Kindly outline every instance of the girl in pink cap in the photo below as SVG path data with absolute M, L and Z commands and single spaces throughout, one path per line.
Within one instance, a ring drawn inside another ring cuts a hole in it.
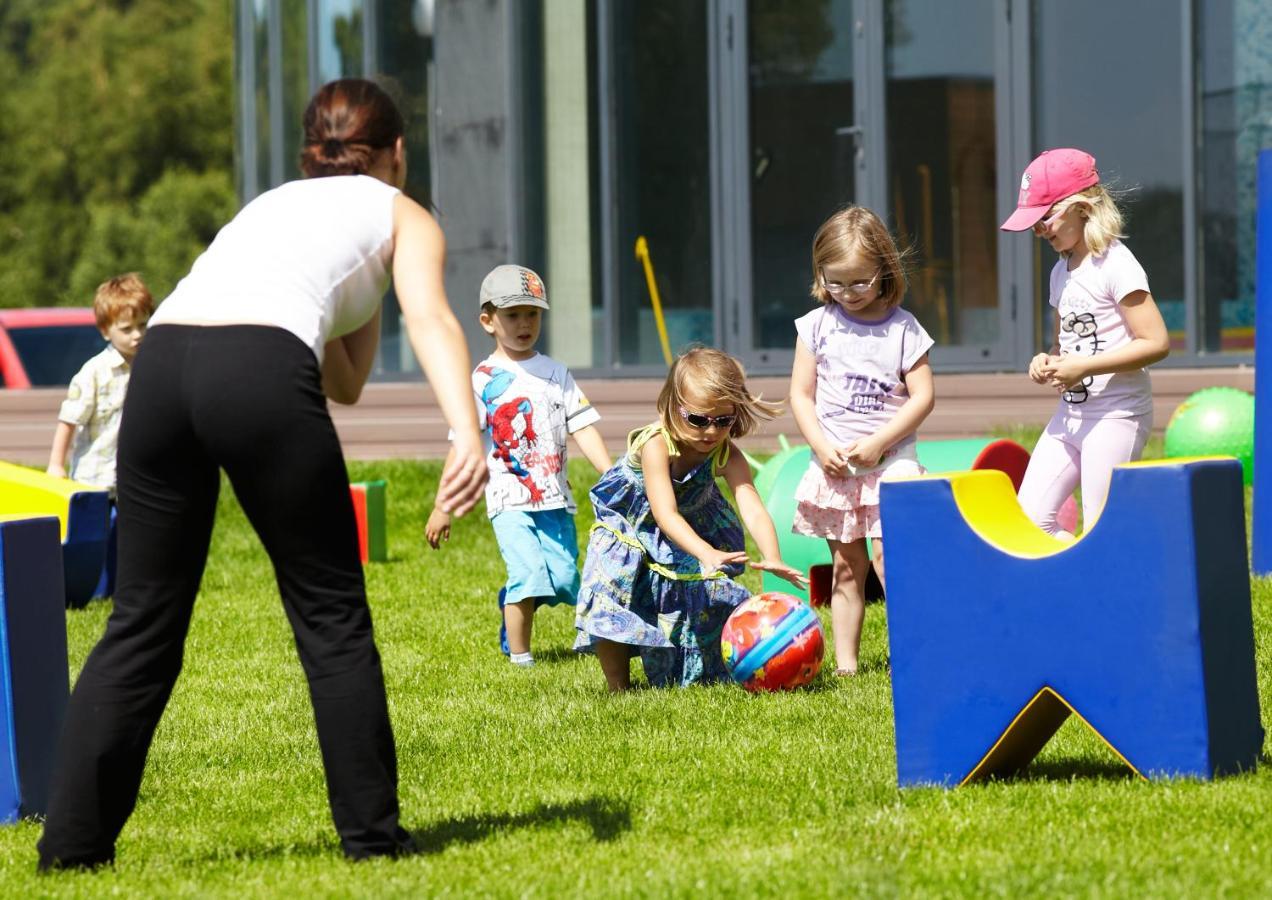
M 856 675 L 864 611 L 864 586 L 871 564 L 865 538 L 873 540 L 874 566 L 882 582 L 884 577 L 878 485 L 886 479 L 923 474 L 917 459 L 915 431 L 934 406 L 934 387 L 927 354 L 934 343 L 914 316 L 900 307 L 907 286 L 902 257 L 885 224 L 871 210 L 851 205 L 824 221 L 813 239 L 811 293 L 820 306 L 795 321 L 797 339 L 791 381 L 790 407 L 814 455 L 796 490 L 793 532 L 827 539 L 832 558 L 831 614 L 838 675 Z
M 1088 531 L 1105 503 L 1113 467 L 1139 458 L 1152 426 L 1151 384 L 1145 367 L 1168 356 L 1169 340 L 1165 324 L 1149 290 L 1145 272 L 1129 249 L 1121 243 L 1123 222 L 1113 197 L 1100 181 L 1093 157 L 1079 149 L 1046 150 L 1030 164 L 1023 175 L 1017 209 L 1000 227 L 1011 232 L 1031 229 L 1061 256 L 1051 271 L 1049 303 L 1055 310 L 1055 340 L 1049 352 L 1037 354 L 1029 363 L 1029 376 L 1035 383 L 1049 385 L 1060 393 L 1060 404 L 1034 449 L 1018 496 L 1027 515 L 1047 533 L 1065 537 L 1056 520 L 1061 504 L 1081 483 L 1084 526 Z

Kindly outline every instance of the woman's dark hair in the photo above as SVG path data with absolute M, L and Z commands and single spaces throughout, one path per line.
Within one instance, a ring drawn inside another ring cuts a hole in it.
M 348 78 L 326 83 L 312 98 L 303 116 L 304 145 L 300 155 L 300 167 L 306 177 L 366 174 L 375 151 L 393 146 L 395 141 L 405 133 L 403 117 L 389 95 L 371 80 Z

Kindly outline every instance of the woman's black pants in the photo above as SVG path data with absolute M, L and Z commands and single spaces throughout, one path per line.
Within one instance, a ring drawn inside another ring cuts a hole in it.
M 278 328 L 251 325 L 209 326 L 158 325 L 150 331 L 134 363 L 118 449 L 118 570 L 114 606 L 103 636 L 89 655 L 72 693 L 58 753 L 45 828 L 39 844 L 40 867 L 91 866 L 113 860 L 115 840 L 135 805 L 151 739 L 182 666 L 183 646 L 208 553 L 222 468 L 270 558 L 310 691 L 333 819 L 345 854 L 355 858 L 404 852 L 411 840 L 399 825 L 395 748 L 359 556 L 354 515 L 341 448 L 329 416 L 315 356 L 298 338 Z

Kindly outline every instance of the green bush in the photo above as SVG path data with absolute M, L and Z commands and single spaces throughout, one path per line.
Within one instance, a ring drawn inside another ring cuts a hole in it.
M 0 306 L 84 305 L 99 282 L 121 271 L 138 270 L 161 297 L 236 207 L 233 189 L 233 49 L 230 4 L 217 0 L 102 2 L 94 0 L 15 0 L 0 5 L 0 147 Z

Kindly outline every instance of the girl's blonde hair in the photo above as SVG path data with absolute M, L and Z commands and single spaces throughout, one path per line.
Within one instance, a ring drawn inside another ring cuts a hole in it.
M 824 287 L 823 270 L 827 266 L 845 263 L 856 252 L 879 261 L 880 272 L 877 284 L 878 294 L 889 308 L 899 306 L 905 294 L 907 283 L 904 261 L 905 253 L 898 248 L 886 225 L 873 211 L 861 206 L 848 206 L 831 215 L 818 229 L 813 239 L 812 252 L 813 279 L 810 291 L 811 296 L 825 305 L 834 301 Z
M 1064 199 L 1056 213 L 1064 212 L 1071 206 L 1080 204 L 1086 208 L 1084 219 L 1084 243 L 1094 257 L 1103 256 L 1113 240 L 1125 238 L 1123 217 L 1113 193 L 1105 185 L 1097 183 Z
M 765 401 L 751 393 L 746 385 L 744 369 L 736 359 L 716 349 L 705 347 L 695 347 L 687 350 L 674 362 L 657 399 L 657 408 L 662 426 L 677 441 L 693 440 L 697 436 L 689 432 L 678 408 L 685 405 L 684 399 L 687 387 L 711 401 L 733 403 L 736 417 L 729 433 L 731 438 L 741 437 L 751 432 L 761 419 L 773 419 L 781 410 L 780 404 Z

